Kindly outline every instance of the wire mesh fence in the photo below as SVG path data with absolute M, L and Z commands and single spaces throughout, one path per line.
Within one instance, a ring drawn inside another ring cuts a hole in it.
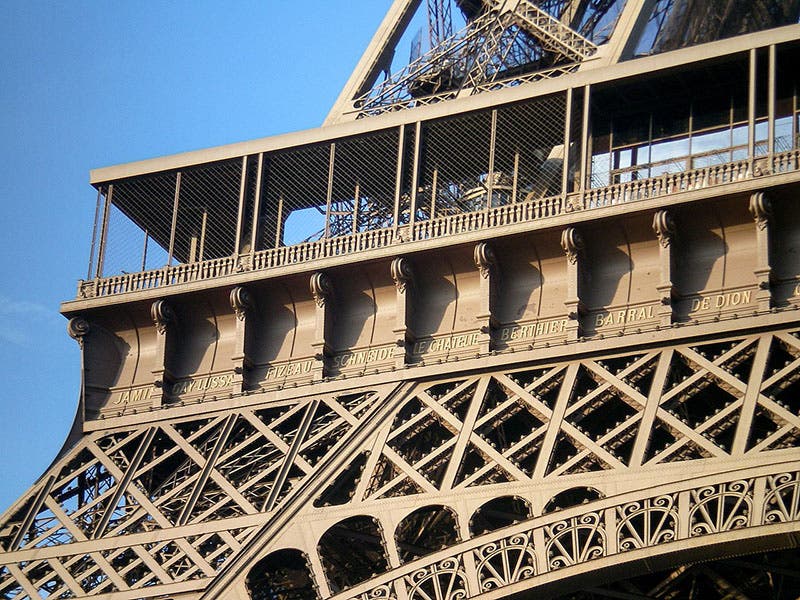
M 478 210 L 486 206 L 487 192 L 487 181 L 489 176 L 492 117 L 491 112 L 480 112 L 423 124 L 422 132 L 421 167 L 415 205 L 414 220 L 420 221 L 453 214 Z
M 101 212 L 99 230 L 106 228 L 96 275 L 105 276 L 230 257 L 323 239 L 353 235 L 560 194 L 563 183 L 565 93 L 519 104 L 416 124 L 405 125 L 362 135 L 212 163 L 183 170 L 118 181 L 109 187 L 110 203 Z
M 368 136 L 351 138 L 335 143 L 335 157 L 332 170 L 331 199 L 328 220 L 329 237 L 345 235 L 388 227 L 394 225 L 394 214 L 399 134 L 397 128 Z
M 177 177 L 175 172 L 120 181 L 104 189 L 106 199 L 111 199 L 107 209 L 99 213 L 101 220 L 97 225 L 101 230 L 102 237 L 96 270 L 98 276 L 117 274 L 157 268 L 166 265 L 171 231 L 171 224 Z
M 237 217 L 241 184 L 242 161 L 238 159 L 201 167 L 183 172 L 181 175 L 173 249 L 173 256 L 179 263 L 192 262 L 229 256 L 235 252 Z
M 499 109 L 497 115 L 496 138 L 494 162 L 494 185 L 492 191 L 492 206 L 556 195 L 561 193 L 563 180 L 566 106 L 566 94 L 558 94 L 522 104 L 513 105 Z
M 262 233 L 258 251 L 278 245 L 291 245 L 324 237 L 326 232 L 325 222 L 331 155 L 331 146 L 328 142 L 272 153 L 266 159 L 264 200 L 260 212 L 260 219 Z

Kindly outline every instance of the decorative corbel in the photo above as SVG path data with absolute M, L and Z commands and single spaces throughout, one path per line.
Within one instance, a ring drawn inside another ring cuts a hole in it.
M 757 255 L 757 263 L 754 272 L 758 287 L 756 294 L 758 309 L 762 311 L 769 310 L 772 302 L 770 282 L 771 276 L 771 269 L 769 255 L 770 239 L 770 223 L 772 215 L 772 204 L 768 196 L 763 192 L 755 192 L 750 196 L 749 209 L 754 219 L 756 227 Z
M 396 288 L 396 324 L 393 330 L 395 337 L 395 348 L 393 353 L 396 368 L 401 368 L 411 360 L 411 351 L 415 338 L 412 324 L 414 308 L 414 270 L 411 261 L 404 257 L 399 257 L 392 260 L 390 267 L 390 273 Z
M 493 349 L 492 344 L 492 331 L 497 328 L 498 324 L 495 314 L 495 307 L 499 284 L 499 268 L 496 255 L 491 245 L 485 242 L 480 242 L 474 248 L 473 256 L 474 262 L 480 273 L 480 307 L 477 317 L 480 326 L 479 347 L 481 353 L 486 353 Z
M 316 303 L 319 308 L 323 308 L 329 303 L 332 298 L 333 292 L 333 287 L 332 282 L 329 276 L 322 272 L 313 273 L 310 279 L 310 290 Z
M 312 346 L 314 353 L 314 365 L 312 369 L 312 375 L 315 380 L 323 379 L 327 374 L 327 358 L 332 355 L 330 343 L 332 330 L 332 315 L 334 292 L 333 284 L 329 276 L 322 272 L 316 272 L 310 276 L 309 288 L 316 305 L 315 336 Z
M 561 246 L 567 258 L 567 296 L 565 300 L 565 306 L 567 314 L 567 322 L 566 333 L 568 341 L 575 341 L 581 336 L 581 326 L 580 317 L 583 310 L 580 294 L 580 281 L 582 274 L 582 258 L 585 246 L 584 241 L 579 231 L 573 227 L 569 227 L 562 231 L 561 240 Z
M 235 344 L 232 356 L 234 375 L 233 379 L 234 391 L 239 392 L 244 391 L 246 385 L 244 374 L 251 367 L 252 363 L 247 355 L 248 341 L 248 334 L 251 326 L 255 305 L 255 301 L 251 293 L 245 288 L 240 285 L 231 290 L 229 300 L 236 317 Z
M 177 322 L 176 314 L 170 305 L 164 300 L 158 300 L 152 303 L 150 313 L 157 333 L 156 340 L 156 356 L 152 372 L 154 379 L 154 387 L 162 389 L 162 394 L 152 394 L 154 408 L 163 405 L 165 391 L 170 387 L 173 379 L 168 367 L 171 337 L 170 333 L 174 328 Z
M 69 336 L 77 342 L 80 349 L 80 360 L 81 364 L 80 379 L 80 387 L 79 410 L 85 420 L 87 417 L 87 411 L 86 407 L 87 403 L 86 356 L 85 339 L 90 332 L 91 328 L 87 320 L 81 317 L 72 317 L 67 324 L 67 332 Z
M 583 239 L 579 231 L 573 227 L 569 227 L 562 231 L 561 240 L 561 246 L 570 264 L 576 265 L 585 246 Z
M 237 286 L 231 290 L 229 298 L 231 306 L 236 314 L 237 320 L 241 321 L 245 321 L 248 313 L 250 311 L 255 307 L 254 299 L 247 289 L 241 286 Z
M 673 320 L 673 299 L 675 295 L 672 279 L 672 244 L 675 234 L 676 226 L 671 214 L 666 210 L 659 210 L 654 215 L 652 227 L 659 241 L 659 255 L 660 277 L 657 289 L 660 300 L 658 311 L 660 325 L 666 327 L 671 325 Z
M 175 322 L 175 314 L 171 306 L 165 300 L 156 300 L 151 306 L 151 318 L 157 330 L 160 335 L 166 335 L 168 329 L 171 324 Z
M 68 320 L 67 329 L 68 335 L 77 342 L 82 351 L 84 347 L 84 339 L 89 333 L 91 329 L 89 323 L 83 318 L 79 317 L 75 317 Z
M 412 264 L 408 258 L 402 257 L 398 257 L 391 262 L 390 269 L 391 276 L 395 284 L 397 291 L 402 294 L 406 293 L 409 285 L 413 283 L 414 272 Z

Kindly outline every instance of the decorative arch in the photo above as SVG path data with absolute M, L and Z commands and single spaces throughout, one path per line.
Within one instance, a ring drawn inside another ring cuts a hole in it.
M 306 555 L 298 549 L 284 549 L 273 552 L 257 562 L 249 572 L 246 579 L 246 587 L 251 600 L 319 600 L 319 596 Z
M 318 544 L 318 550 L 324 571 L 332 593 L 337 593 L 371 578 L 374 574 L 388 570 L 388 561 L 382 532 L 379 523 L 375 518 L 367 516 L 355 516 L 346 519 L 332 526 L 322 535 Z
M 492 531 L 532 518 L 532 511 L 530 503 L 526 500 L 518 496 L 503 496 L 491 500 L 485 503 L 474 512 L 469 523 L 470 534 L 474 537 Z
M 515 582 L 535 576 L 537 572 L 536 560 L 528 531 L 520 533 L 484 544 L 475 551 L 476 569 L 481 591 L 488 591 L 500 588 Z M 522 521 L 528 520 L 533 516 L 530 502 L 518 496 L 503 496 L 488 501 L 474 512 L 469 524 L 470 534 L 474 537 L 506 527 Z
M 605 498 L 605 495 L 597 489 L 590 487 L 577 487 L 570 488 L 559 493 L 554 496 L 546 503 L 542 514 L 545 515 L 559 510 L 563 510 L 571 507 Z
M 458 524 L 455 512 L 450 508 L 440 505 L 433 505 L 417 509 L 402 520 L 398 525 L 395 531 L 395 538 L 401 563 L 407 563 L 459 542 Z

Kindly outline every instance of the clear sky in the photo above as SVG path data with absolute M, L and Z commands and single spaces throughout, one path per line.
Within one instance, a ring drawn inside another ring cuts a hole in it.
M 80 381 L 78 346 L 65 332 L 66 320 L 58 314 L 59 302 L 75 298 L 77 280 L 86 275 L 96 192 L 88 184 L 89 169 L 313 127 L 321 123 L 392 1 L 388 0 L 311 1 L 302 3 L 279 0 L 217 2 L 189 0 L 135 2 L 7 0 L 0 23 L 0 219 L 0 443 L 0 513 L 10 506 L 45 470 L 62 445 L 76 411 Z

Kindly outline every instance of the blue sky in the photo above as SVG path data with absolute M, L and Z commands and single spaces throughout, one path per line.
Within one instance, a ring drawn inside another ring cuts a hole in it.
M 88 183 L 89 169 L 319 126 L 389 6 L 391 0 L 352 0 L 345 2 L 236 1 L 227 3 L 189 0 L 126 3 L 77 0 L 63 3 L 9 0 L 0 23 L 0 197 L 0 391 L 0 513 L 4 510 L 43 473 L 62 445 L 75 414 L 79 388 L 79 350 L 65 332 L 66 320 L 58 314 L 59 303 L 74 298 L 77 280 L 86 275 L 95 193 Z

